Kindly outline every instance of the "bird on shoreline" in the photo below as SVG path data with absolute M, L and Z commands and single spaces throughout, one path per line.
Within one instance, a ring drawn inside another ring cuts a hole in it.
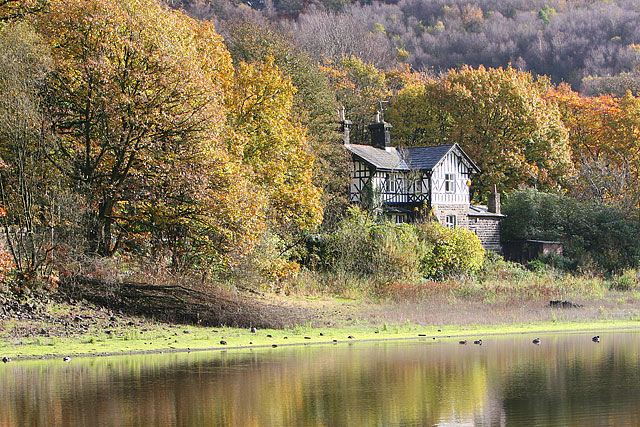
M 70 362 L 70 357 L 66 356 L 63 358 L 64 363 L 65 362 Z
M 6 363 L 11 362 L 11 358 L 3 357 L 2 360 L 3 363 Z
M 534 344 L 539 345 L 541 341 L 540 338 L 536 338 L 531 342 Z
M 459 344 L 465 345 L 467 344 L 467 340 L 463 340 L 459 341 Z
M 476 340 L 475 339 L 474 344 L 480 345 L 484 344 L 483 343 L 481 339 L 480 340 Z
M 600 341 L 600 339 L 599 334 L 598 336 L 594 336 L 592 339 L 593 342 L 597 342 L 598 344 Z

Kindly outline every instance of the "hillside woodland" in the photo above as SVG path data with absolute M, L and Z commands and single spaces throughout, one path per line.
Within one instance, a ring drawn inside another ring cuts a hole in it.
M 4 235 L 0 269 L 4 292 L 21 293 L 52 288 L 73 277 L 209 288 L 215 286 L 284 290 L 316 288 L 340 293 L 353 284 L 382 295 L 396 284 L 471 278 L 489 270 L 485 263 L 501 262 L 495 254 L 486 255 L 474 235 L 428 223 L 397 226 L 385 223 L 375 212 L 349 207 L 346 198 L 350 163 L 338 132 L 337 109 L 342 106 L 354 124 L 352 142 L 367 143 L 366 126 L 380 108 L 393 127 L 392 144 L 402 146 L 459 143 L 483 171 L 472 183 L 474 202 L 482 203 L 494 184 L 505 198 L 504 238 L 543 238 L 564 241 L 567 258 L 542 261 L 568 271 L 599 275 L 617 274 L 637 266 L 639 254 L 640 172 L 640 100 L 637 95 L 640 60 L 640 10 L 633 1 L 410 0 L 354 3 L 344 0 L 253 0 L 245 2 L 215 0 L 0 0 L 0 220 Z

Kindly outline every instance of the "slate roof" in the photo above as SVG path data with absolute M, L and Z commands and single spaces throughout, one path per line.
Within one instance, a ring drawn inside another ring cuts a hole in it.
M 468 215 L 478 217 L 490 217 L 501 218 L 506 217 L 506 215 L 489 212 L 488 207 L 483 205 L 470 205 Z
M 403 158 L 395 147 L 391 147 L 389 151 L 368 145 L 363 145 L 349 144 L 344 147 L 351 152 L 377 168 L 381 169 L 402 170 L 410 170 Z
M 346 144 L 345 148 L 362 159 L 379 169 L 400 170 L 432 170 L 454 147 L 458 147 L 463 156 L 468 162 L 472 168 L 479 172 L 477 167 L 456 144 L 432 146 L 420 147 L 409 147 L 398 149 L 391 147 L 386 150 L 367 145 Z

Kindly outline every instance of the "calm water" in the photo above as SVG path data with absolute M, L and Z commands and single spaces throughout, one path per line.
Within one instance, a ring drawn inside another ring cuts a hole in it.
M 546 426 L 640 426 L 640 332 L 602 334 L 602 343 L 592 343 L 590 334 L 541 335 L 542 342 L 538 347 L 530 342 L 533 337 L 517 336 L 485 339 L 483 346 L 427 341 L 346 344 L 260 350 L 82 359 L 23 362 L 14 362 L 0 366 L 0 426 L 109 426 L 154 425 L 199 426 L 219 425 L 238 426 L 419 426 L 427 425 Z

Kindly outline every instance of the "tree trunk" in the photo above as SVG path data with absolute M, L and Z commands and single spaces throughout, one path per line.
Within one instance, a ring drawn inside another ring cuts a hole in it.
M 102 256 L 111 256 L 115 250 L 112 240 L 113 211 L 114 201 L 111 199 L 105 199 L 98 204 L 98 211 L 90 214 L 91 217 L 88 226 L 88 243 L 90 252 Z

